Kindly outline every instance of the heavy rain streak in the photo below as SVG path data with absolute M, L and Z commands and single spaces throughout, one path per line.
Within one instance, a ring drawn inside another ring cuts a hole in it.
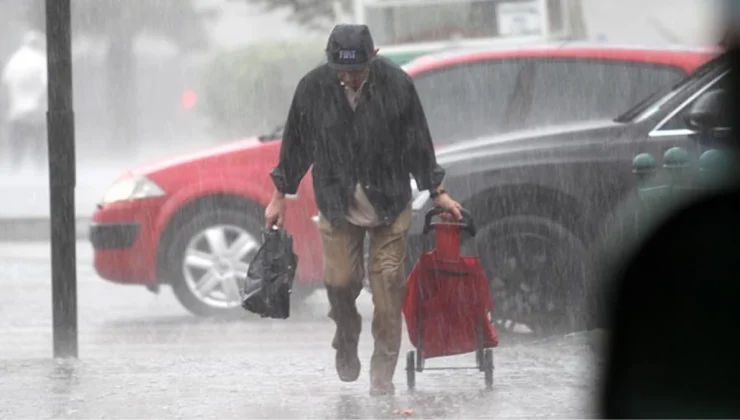
M 616 214 L 638 182 L 631 168 L 633 156 L 646 151 L 660 161 L 670 145 L 656 136 L 653 150 L 639 148 L 654 130 L 684 130 L 684 119 L 671 117 L 703 81 L 685 81 L 698 68 L 710 71 L 718 36 L 716 2 L 704 0 L 429 0 L 425 1 L 313 0 L 0 0 L 0 273 L 0 418 L 593 418 L 603 332 L 592 310 L 597 299 L 594 251 L 602 246 L 601 223 Z M 269 252 L 260 253 L 270 216 L 291 238 L 297 262 L 292 280 L 289 317 L 259 316 L 242 303 L 250 296 L 267 300 L 267 277 L 253 278 Z M 366 24 L 372 37 L 369 57 L 355 36 L 327 42 L 336 24 Z M 430 209 L 465 209 L 459 224 L 444 215 L 424 220 Z M 436 249 L 454 260 L 424 265 L 424 255 Z M 361 364 L 358 379 L 351 380 L 354 358 L 354 347 Z M 430 162 L 435 161 L 445 172 L 440 186 Z M 347 321 L 355 294 L 358 324 Z

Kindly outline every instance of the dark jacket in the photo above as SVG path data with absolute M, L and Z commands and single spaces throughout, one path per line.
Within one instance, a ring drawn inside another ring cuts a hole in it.
M 278 191 L 287 194 L 295 194 L 304 175 L 313 163 L 313 180 L 317 206 L 325 218 L 334 224 L 344 222 L 348 206 L 358 182 L 362 185 L 378 215 L 384 223 L 390 223 L 405 209 L 411 198 L 409 173 L 413 175 L 420 191 L 439 187 L 446 172 L 437 163 L 426 119 L 412 79 L 398 66 L 383 58 L 377 58 L 372 63 L 369 77 L 361 92 L 355 113 L 351 107 L 335 72 L 326 65 L 321 65 L 304 76 L 297 86 L 289 113 L 282 141 L 279 165 L 270 173 Z

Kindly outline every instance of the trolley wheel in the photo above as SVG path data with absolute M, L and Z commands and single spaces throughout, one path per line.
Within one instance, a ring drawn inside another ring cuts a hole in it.
M 487 349 L 484 351 L 483 364 L 483 368 L 485 384 L 488 389 L 492 388 L 494 380 L 493 379 L 494 366 L 493 351 L 492 349 Z
M 477 347 L 475 352 L 476 360 L 476 366 L 482 373 L 484 370 L 484 346 L 482 336 L 483 338 L 483 326 L 479 323 L 475 327 Z
M 411 390 L 415 389 L 415 381 L 416 367 L 415 352 L 412 350 L 407 352 L 406 360 L 406 364 L 407 386 L 410 391 Z

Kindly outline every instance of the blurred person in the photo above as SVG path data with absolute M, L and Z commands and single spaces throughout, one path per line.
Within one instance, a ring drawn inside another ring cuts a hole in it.
M 6 102 L 5 111 L 5 120 L 7 127 L 7 145 L 12 167 L 16 169 L 28 158 L 38 166 L 43 163 L 46 135 L 47 87 L 47 67 L 46 44 L 42 35 L 36 32 L 30 31 L 24 36 L 23 43 L 11 56 L 5 66 L 2 73 L 2 85 Z
M 325 285 L 331 309 L 329 315 L 337 325 L 333 343 L 337 374 L 343 382 L 357 381 L 362 367 L 357 353 L 362 320 L 354 302 L 361 291 L 364 274 L 363 247 L 365 235 L 369 233 L 370 243 L 369 277 L 374 307 L 372 329 L 375 345 L 370 365 L 370 395 L 389 395 L 394 393 L 393 378 L 398 359 L 402 334 L 402 305 L 405 295 L 405 262 L 408 232 L 411 220 L 410 173 L 414 177 L 420 191 L 429 190 L 435 206 L 447 210 L 450 217 L 461 219 L 460 206 L 441 187 L 445 172 L 437 163 L 425 115 L 412 80 L 400 67 L 379 56 L 367 25 L 337 25 L 330 34 L 326 48 L 327 62 L 311 71 L 301 79 L 295 91 L 284 132 L 279 162 L 271 174 L 276 190 L 265 211 L 266 227 L 283 226 L 286 216 L 285 195 L 296 193 L 302 178 L 312 165 L 315 196 L 320 213 L 319 226 L 323 245 Z

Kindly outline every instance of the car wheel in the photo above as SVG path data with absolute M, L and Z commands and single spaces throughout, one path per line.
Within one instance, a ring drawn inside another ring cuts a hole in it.
M 245 312 L 241 307 L 240 287 L 250 263 L 261 244 L 261 222 L 247 213 L 231 210 L 211 210 L 198 215 L 180 227 L 175 235 L 168 252 L 168 272 L 175 296 L 185 308 L 195 315 L 209 317 L 232 316 Z
M 474 240 L 476 254 L 480 257 L 490 286 L 494 308 L 492 318 L 499 328 L 511 332 L 529 332 L 541 336 L 570 332 L 580 329 L 582 324 L 580 308 L 584 305 L 584 297 L 588 295 L 586 291 L 586 276 L 584 267 L 586 251 L 581 241 L 564 227 L 556 222 L 541 217 L 517 216 L 496 221 L 480 229 Z

